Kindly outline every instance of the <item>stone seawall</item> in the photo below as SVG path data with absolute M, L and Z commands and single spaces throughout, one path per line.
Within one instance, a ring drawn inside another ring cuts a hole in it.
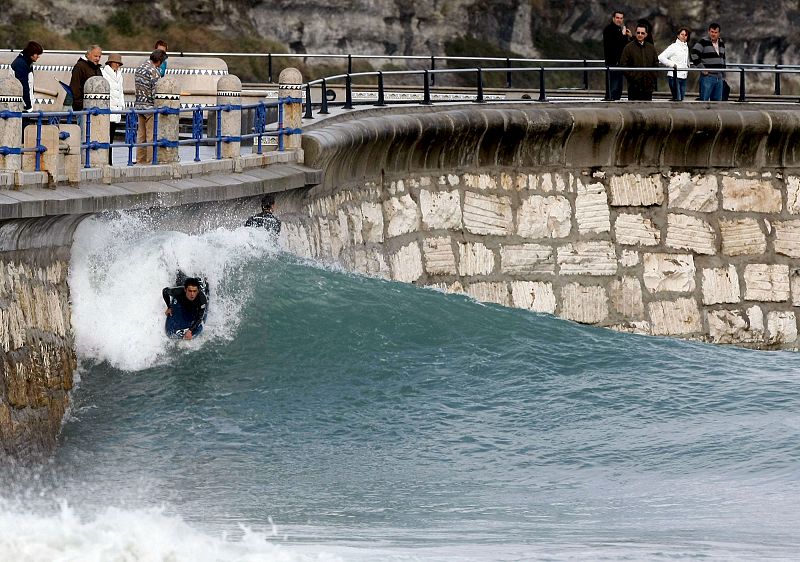
M 701 105 L 660 107 L 628 105 L 601 109 L 538 107 L 419 109 L 403 113 L 375 111 L 357 118 L 353 115 L 306 128 L 304 147 L 307 164 L 326 170 L 324 184 L 305 193 L 283 198 L 288 246 L 297 253 L 337 261 L 355 271 L 469 294 L 480 300 L 555 314 L 575 321 L 644 334 L 663 335 L 761 348 L 798 349 L 797 308 L 800 304 L 800 156 L 795 147 L 800 121 L 794 112 L 775 110 L 721 110 Z
M 68 392 L 72 386 L 72 374 L 76 366 L 67 281 L 69 262 L 69 248 L 61 247 L 0 253 L 0 386 L 0 452 L 30 461 L 41 458 L 52 449 L 69 401 Z

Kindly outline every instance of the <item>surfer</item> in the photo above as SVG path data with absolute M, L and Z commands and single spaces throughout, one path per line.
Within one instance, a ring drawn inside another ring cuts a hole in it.
M 162 295 L 167 306 L 165 313 L 168 318 L 166 326 L 168 334 L 172 337 L 182 337 L 182 339 L 190 340 L 202 331 L 204 318 L 207 307 L 207 297 L 200 289 L 200 281 L 196 278 L 186 278 L 182 287 L 165 287 L 162 291 Z
M 267 194 L 262 197 L 261 202 L 262 212 L 248 218 L 244 226 L 249 227 L 261 227 L 265 228 L 276 236 L 280 233 L 281 227 L 281 221 L 273 213 L 275 205 L 275 197 L 271 194 Z

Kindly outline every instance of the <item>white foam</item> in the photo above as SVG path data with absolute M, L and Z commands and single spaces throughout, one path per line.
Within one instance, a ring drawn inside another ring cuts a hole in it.
M 181 269 L 189 274 L 205 274 L 212 287 L 212 299 L 203 337 L 182 347 L 190 349 L 216 338 L 229 338 L 238 326 L 238 313 L 249 295 L 228 289 L 231 274 L 248 262 L 275 254 L 278 250 L 264 229 L 240 228 L 232 230 L 220 228 L 194 235 L 171 231 L 160 231 L 141 217 L 123 214 L 111 220 L 92 218 L 83 221 L 76 231 L 72 248 L 69 282 L 72 300 L 72 320 L 76 338 L 76 350 L 81 360 L 105 361 L 122 370 L 140 370 L 167 361 L 167 350 L 176 344 L 167 339 L 163 330 L 165 306 L 161 296 L 162 288 L 173 284 L 176 270 Z
M 34 562 L 68 561 L 99 562 L 109 561 L 140 562 L 170 561 L 177 562 L 262 562 L 267 561 L 290 562 L 308 561 L 331 562 L 341 560 L 337 556 L 315 549 L 299 548 L 286 544 L 277 544 L 284 540 L 274 528 L 260 532 L 243 526 L 241 536 L 235 539 L 227 536 L 213 537 L 196 530 L 179 517 L 167 515 L 162 509 L 128 510 L 111 507 L 96 514 L 91 518 L 83 519 L 63 501 L 57 514 L 44 516 L 12 508 L 0 501 L 0 552 L 3 560 Z

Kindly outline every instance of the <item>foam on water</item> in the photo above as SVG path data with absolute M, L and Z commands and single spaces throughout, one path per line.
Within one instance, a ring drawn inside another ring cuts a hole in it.
M 168 360 L 167 351 L 176 345 L 164 335 L 164 305 L 161 295 L 162 288 L 174 284 L 175 273 L 178 268 L 191 275 L 204 274 L 213 288 L 210 310 L 203 337 L 194 342 L 180 344 L 185 348 L 199 347 L 208 339 L 229 338 L 239 324 L 239 312 L 249 296 L 249 289 L 236 283 L 241 268 L 248 263 L 275 254 L 277 249 L 264 230 L 247 228 L 229 229 L 219 228 L 196 235 L 173 231 L 157 231 L 143 216 L 121 215 L 111 222 L 98 217 L 84 221 L 77 230 L 73 246 L 69 281 L 73 305 L 73 325 L 76 337 L 76 348 L 79 358 L 108 363 L 121 370 L 141 370 Z

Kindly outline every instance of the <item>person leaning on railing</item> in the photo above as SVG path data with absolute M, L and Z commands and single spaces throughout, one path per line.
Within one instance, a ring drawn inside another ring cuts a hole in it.
M 721 101 L 723 97 L 724 72 L 720 70 L 726 68 L 726 60 L 725 43 L 720 37 L 720 24 L 711 22 L 708 29 L 708 35 L 696 42 L 691 51 L 691 61 L 694 66 L 703 69 L 700 79 L 700 101 Z
M 21 83 L 23 88 L 23 100 L 26 112 L 31 111 L 34 100 L 34 78 L 33 65 L 39 58 L 43 52 L 42 46 L 38 42 L 30 41 L 13 62 L 11 66 L 15 76 Z
M 668 75 L 668 83 L 674 100 L 679 101 L 683 101 L 685 96 L 687 73 L 690 60 L 688 45 L 688 41 L 691 33 L 688 28 L 683 27 L 679 29 L 676 40 L 663 51 L 659 54 L 658 59 L 661 64 L 677 71 L 677 81 L 671 70 Z
M 161 77 L 159 68 L 167 55 L 164 51 L 157 49 L 150 54 L 148 59 L 141 63 L 135 72 L 135 91 L 136 97 L 134 107 L 138 110 L 155 108 L 155 90 L 157 82 Z M 144 114 L 140 113 L 138 117 L 137 143 L 154 143 L 154 113 L 148 113 Z M 153 158 L 153 146 L 138 146 L 136 164 L 142 164 L 151 163 Z

